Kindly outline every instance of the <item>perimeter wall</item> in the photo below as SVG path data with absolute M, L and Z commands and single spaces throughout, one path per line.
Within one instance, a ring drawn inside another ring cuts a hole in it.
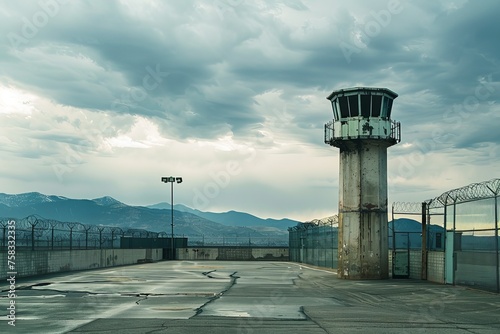
M 145 262 L 160 261 L 163 256 L 163 249 L 158 248 L 156 249 L 101 249 L 79 250 L 40 250 L 36 251 L 24 250 L 20 250 L 15 253 L 15 260 L 10 263 L 14 263 L 13 270 L 8 267 L 8 253 L 2 251 L 0 254 L 0 280 L 10 276 L 8 273 L 15 272 L 15 277 L 17 278 L 63 272 L 92 269 L 134 264 Z

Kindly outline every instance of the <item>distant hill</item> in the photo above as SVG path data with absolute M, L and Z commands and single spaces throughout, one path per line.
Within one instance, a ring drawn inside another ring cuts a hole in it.
M 389 221 L 388 225 L 390 230 L 392 231 L 392 226 L 394 225 L 395 229 L 396 232 L 421 232 L 422 230 L 422 224 L 418 221 L 411 219 L 404 218 L 400 218 L 393 221 L 395 222 Z M 442 232 L 443 228 L 440 226 L 432 224 L 431 224 L 426 227 L 430 230 L 428 231 L 433 231 Z
M 394 220 L 394 222 L 390 221 L 388 225 L 389 231 L 389 247 L 392 247 L 393 242 L 392 238 L 396 238 L 396 244 L 397 248 L 402 249 L 408 248 L 413 249 L 419 249 L 422 245 L 422 224 L 416 220 L 404 218 Z M 443 249 L 444 243 L 445 232 L 443 227 L 431 224 L 427 226 L 428 234 L 427 244 L 429 249 L 433 250 L 438 249 Z M 393 225 L 395 229 L 393 235 Z
M 135 228 L 158 232 L 162 231 L 170 233 L 171 215 L 170 205 L 164 202 L 152 207 L 130 206 L 108 196 L 94 199 L 72 199 L 60 196 L 49 195 L 33 192 L 14 195 L 0 193 L 0 217 L 9 217 L 21 219 L 31 215 L 35 214 L 47 219 L 52 219 L 65 222 L 77 222 L 90 225 L 117 226 L 123 228 Z M 174 211 L 175 235 L 214 237 L 222 237 L 226 236 L 252 238 L 256 240 L 264 240 L 271 237 L 286 240 L 288 235 L 286 231 L 287 220 L 266 220 L 244 213 L 234 212 L 218 214 L 214 213 L 205 213 L 180 205 L 176 205 Z M 292 221 L 290 226 L 297 223 Z M 206 217 L 217 219 L 215 221 Z
M 236 226 L 256 228 L 262 230 L 272 228 L 283 231 L 287 231 L 288 227 L 296 226 L 299 222 L 294 220 L 286 219 L 287 218 L 278 220 L 274 219 L 263 219 L 247 213 L 234 211 L 222 212 L 223 213 L 205 212 L 190 208 L 181 204 L 174 205 L 174 210 L 191 213 L 209 220 L 228 226 Z M 153 205 L 147 207 L 149 208 L 162 209 L 169 209 L 171 204 L 164 202 Z

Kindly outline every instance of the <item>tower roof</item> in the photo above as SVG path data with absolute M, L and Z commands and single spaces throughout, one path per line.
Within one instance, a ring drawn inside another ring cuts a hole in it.
M 339 96 L 343 96 L 356 94 L 360 92 L 367 94 L 365 95 L 370 95 L 374 93 L 384 94 L 384 93 L 388 95 L 394 99 L 398 96 L 398 94 L 386 88 L 364 87 L 352 87 L 354 88 L 349 88 L 337 90 L 332 92 L 327 98 L 328 100 L 332 100 L 336 97 Z

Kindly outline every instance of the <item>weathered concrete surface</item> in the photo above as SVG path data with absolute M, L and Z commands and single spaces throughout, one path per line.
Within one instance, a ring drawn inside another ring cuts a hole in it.
M 338 271 L 340 277 L 350 279 L 384 279 L 389 277 L 388 263 L 387 196 L 387 147 L 390 142 L 372 140 L 346 141 L 340 150 L 339 207 Z
M 148 333 L 203 334 L 252 333 L 264 334 L 325 333 L 500 333 L 500 295 L 412 280 L 385 280 L 363 281 L 337 279 L 334 272 L 311 268 L 285 262 L 218 262 L 171 261 L 26 279 L 18 281 L 16 327 L 9 327 L 5 321 L 0 322 L 0 333 Z M 6 282 L 1 282 L 2 293 L 0 313 L 4 321 L 8 300 L 5 296 Z

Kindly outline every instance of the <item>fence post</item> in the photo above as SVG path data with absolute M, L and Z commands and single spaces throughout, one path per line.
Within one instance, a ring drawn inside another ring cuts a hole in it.
M 35 236 L 34 232 L 35 228 L 35 225 L 32 224 L 31 239 L 31 250 L 34 251 L 35 247 Z
M 447 240 L 448 236 L 447 223 L 447 213 L 448 215 L 447 206 L 447 198 L 444 205 L 444 223 L 443 221 L 444 230 L 443 241 L 444 239 L 443 247 L 444 251 L 443 252 L 443 259 L 444 257 L 443 264 L 443 279 L 445 285 L 447 281 L 447 263 L 446 265 L 447 257 Z
M 394 205 L 393 203 L 391 211 L 392 223 L 392 245 L 391 260 L 392 268 L 390 269 L 393 277 L 394 275 L 394 262 L 396 251 L 396 242 L 395 223 L 395 218 Z
M 494 201 L 495 209 L 494 207 L 495 221 L 495 238 L 496 244 L 495 242 L 496 250 L 496 292 L 499 293 L 500 291 L 500 272 L 499 261 L 499 245 L 498 224 L 498 194 L 495 194 Z
M 421 246 L 422 250 L 421 273 L 421 279 L 423 280 L 427 280 L 427 203 L 423 201 L 422 206 L 422 237 Z
M 334 256 L 335 252 L 334 251 L 336 244 L 335 246 L 334 240 L 333 219 L 331 222 L 330 228 L 331 226 L 331 244 L 332 252 L 331 250 L 332 257 L 331 268 L 334 268 L 334 262 L 335 264 Z M 337 246 L 338 248 L 338 245 Z

